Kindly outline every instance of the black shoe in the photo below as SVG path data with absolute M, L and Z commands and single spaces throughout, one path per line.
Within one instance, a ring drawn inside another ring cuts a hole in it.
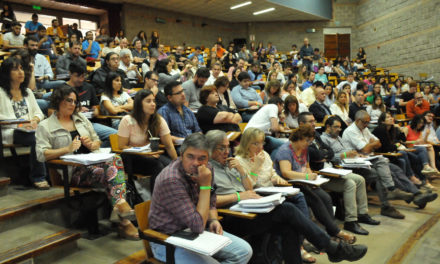
M 330 242 L 329 246 L 326 251 L 328 256 L 328 259 L 332 262 L 339 262 L 343 260 L 354 261 L 356 261 L 362 258 L 366 253 L 368 249 L 368 247 L 364 245 L 359 244 L 357 245 L 350 245 L 342 241 L 338 243 L 334 241 L 330 241 Z
M 403 219 L 406 217 L 397 210 L 393 207 L 392 206 L 388 206 L 386 207 L 382 207 L 381 210 L 381 215 L 382 215 L 397 219 Z
M 436 199 L 439 196 L 435 193 L 418 193 L 414 198 L 413 203 L 419 207 L 421 209 L 425 208 L 427 203 L 432 201 Z
M 380 223 L 381 222 L 372 218 L 367 214 L 361 214 L 359 215 L 358 216 L 358 223 L 362 223 L 372 225 L 379 225 Z
M 344 225 L 344 229 L 353 233 L 363 235 L 368 235 L 369 233 L 368 231 L 361 227 L 358 223 L 359 222 L 353 221 L 349 221 L 351 222 L 345 222 Z

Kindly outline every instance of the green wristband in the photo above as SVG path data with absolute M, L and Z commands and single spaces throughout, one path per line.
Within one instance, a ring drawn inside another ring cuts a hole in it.
M 200 186 L 200 190 L 211 190 L 211 186 Z
M 305 179 L 308 180 L 308 173 L 306 173 L 306 175 Z
M 239 192 L 236 192 L 237 198 L 237 202 L 240 202 L 241 200 L 241 198 Z
M 345 151 L 344 153 L 343 153 L 345 158 L 347 158 L 347 155 Z
M 248 173 L 253 176 L 258 177 L 258 174 L 252 172 Z

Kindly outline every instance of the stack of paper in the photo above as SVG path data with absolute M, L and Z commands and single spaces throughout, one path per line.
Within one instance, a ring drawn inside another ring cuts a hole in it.
M 353 172 L 352 171 L 352 170 L 339 169 L 330 167 L 322 169 L 319 171 L 322 172 L 332 174 L 343 176 L 347 175 Z
M 174 236 L 169 237 L 164 241 L 166 242 L 182 248 L 196 252 L 200 254 L 211 256 L 215 254 L 223 248 L 233 242 L 227 237 L 209 232 L 205 231 L 199 235 L 196 239 L 192 240 L 182 238 Z
M 287 182 L 294 183 L 303 183 L 312 185 L 319 186 L 323 184 L 328 182 L 329 180 L 328 178 L 322 177 L 318 175 L 316 179 L 314 180 L 296 179 L 290 180 Z
M 59 157 L 64 161 L 77 163 L 85 165 L 89 165 L 94 164 L 105 162 L 111 160 L 115 154 L 113 153 L 108 153 L 110 154 L 104 153 L 90 153 L 86 154 L 80 154 L 66 155 Z
M 261 187 L 254 190 L 258 193 L 265 194 L 273 194 L 280 193 L 284 196 L 290 196 L 298 194 L 300 191 L 300 189 L 289 186 L 290 187 Z
M 148 144 L 148 145 L 140 147 L 134 147 L 122 150 L 124 151 L 122 152 L 151 152 L 150 144 Z
M 359 158 L 349 158 L 343 159 L 341 165 L 345 168 L 363 168 L 370 169 L 372 164 L 370 161 L 365 158 L 357 157 Z M 371 160 L 371 157 L 368 158 Z M 376 156 L 371 156 L 374 157 Z
M 237 211 L 255 213 L 266 213 L 271 211 L 278 205 L 284 202 L 285 198 L 281 193 L 277 193 L 272 195 L 264 197 L 257 199 L 253 199 L 243 200 L 241 201 L 237 204 L 231 207 L 230 210 Z

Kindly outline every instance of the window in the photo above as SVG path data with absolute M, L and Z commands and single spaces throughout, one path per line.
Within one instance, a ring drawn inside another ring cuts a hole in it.
M 24 27 L 26 22 L 32 20 L 32 13 L 18 11 L 14 11 L 15 14 L 18 22 L 20 22 L 22 25 L 22 34 L 25 34 L 25 29 Z M 45 26 L 46 28 L 51 26 L 52 24 L 52 20 L 57 18 L 54 16 L 39 14 L 38 14 L 38 22 L 39 22 Z
M 85 37 L 85 33 L 88 31 L 92 31 L 96 37 L 97 27 L 97 23 L 92 21 L 84 20 L 80 20 L 79 27 L 79 28 Z

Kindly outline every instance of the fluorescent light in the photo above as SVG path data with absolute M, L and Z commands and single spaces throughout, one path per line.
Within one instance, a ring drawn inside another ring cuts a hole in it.
M 273 8 L 270 8 L 258 11 L 253 13 L 253 15 L 257 15 L 273 11 L 276 9 L 272 7 Z
M 253 2 L 250 1 L 246 1 L 248 2 L 244 2 L 240 4 L 233 6 L 230 7 L 231 10 L 234 9 L 249 5 Z

